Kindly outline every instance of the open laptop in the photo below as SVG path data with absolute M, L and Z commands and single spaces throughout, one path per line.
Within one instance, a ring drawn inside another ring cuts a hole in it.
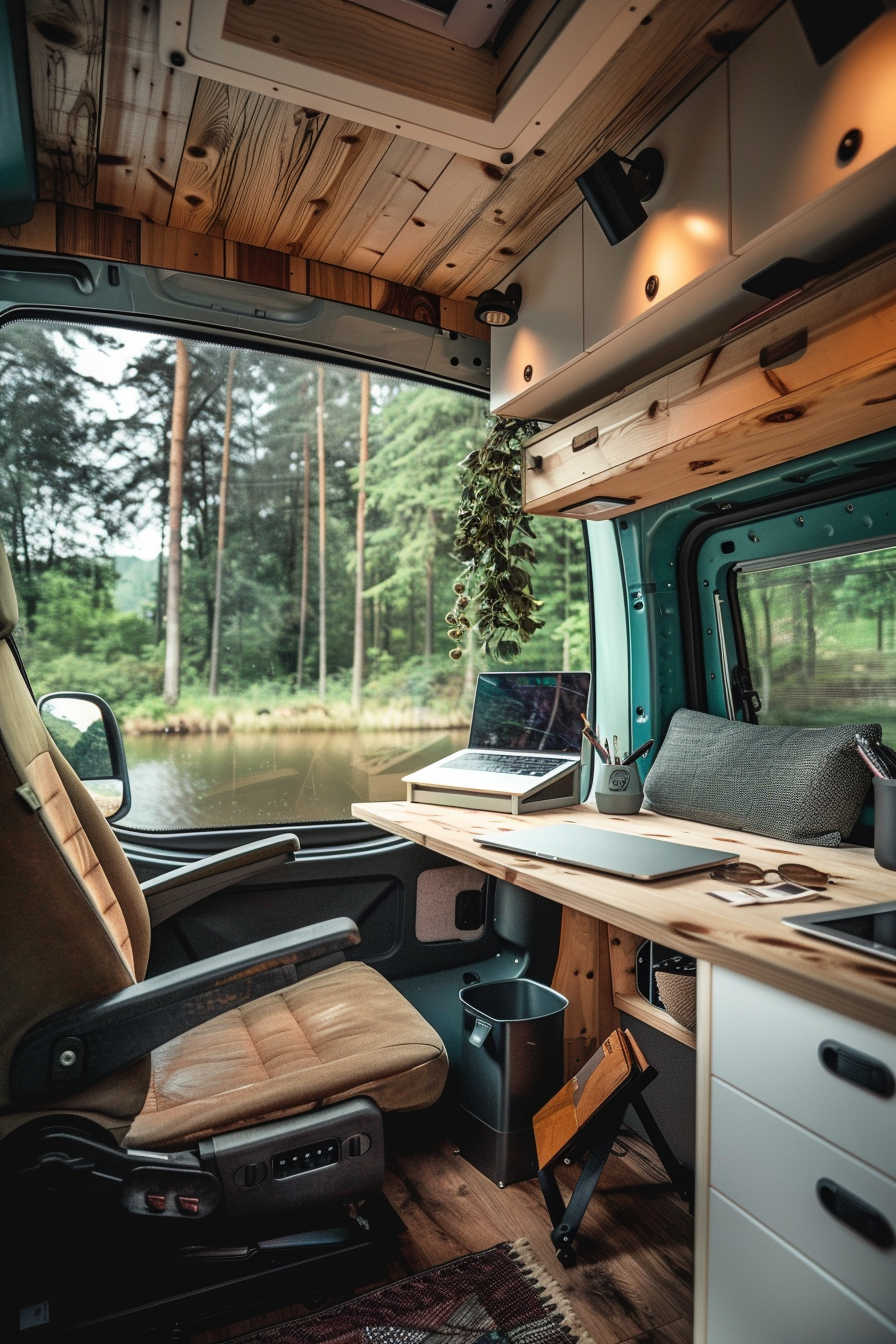
M 573 773 L 580 764 L 583 725 L 581 715 L 587 712 L 590 687 L 590 672 L 492 672 L 479 675 L 475 696 L 468 747 L 405 777 L 406 784 L 437 789 L 524 796 L 534 789 Z

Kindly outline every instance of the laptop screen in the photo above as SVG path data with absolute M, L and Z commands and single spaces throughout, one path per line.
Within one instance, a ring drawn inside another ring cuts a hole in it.
M 478 680 L 469 737 L 469 748 L 576 754 L 581 750 L 583 724 L 580 715 L 587 712 L 590 683 L 590 672 L 538 673 L 480 673 Z

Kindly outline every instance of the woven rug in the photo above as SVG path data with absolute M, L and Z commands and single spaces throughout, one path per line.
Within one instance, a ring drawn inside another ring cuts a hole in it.
M 303 1316 L 241 1337 L 240 1344 L 366 1344 L 594 1344 L 576 1319 L 560 1289 L 535 1259 L 527 1241 L 521 1240 L 474 1254 L 395 1282 L 317 1314 Z

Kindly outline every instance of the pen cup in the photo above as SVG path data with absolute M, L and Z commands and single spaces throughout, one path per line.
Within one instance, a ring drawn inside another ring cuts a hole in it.
M 643 788 L 636 764 L 628 766 L 608 764 L 599 764 L 596 771 L 595 784 L 595 799 L 598 810 L 606 814 L 634 814 L 640 811 L 643 799 Z
M 891 870 L 896 870 L 896 779 L 875 778 L 873 782 L 874 786 L 874 852 L 876 860 L 881 867 Z

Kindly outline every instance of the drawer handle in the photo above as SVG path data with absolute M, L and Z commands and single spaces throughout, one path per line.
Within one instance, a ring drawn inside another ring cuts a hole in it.
M 819 1046 L 818 1053 L 823 1066 L 835 1075 L 881 1097 L 890 1098 L 896 1090 L 896 1081 L 890 1069 L 883 1062 L 833 1040 L 825 1040 Z
M 832 1180 L 825 1178 L 816 1183 L 816 1193 L 819 1200 L 828 1213 L 874 1244 L 884 1249 L 890 1248 L 894 1242 L 893 1228 L 883 1214 Z

